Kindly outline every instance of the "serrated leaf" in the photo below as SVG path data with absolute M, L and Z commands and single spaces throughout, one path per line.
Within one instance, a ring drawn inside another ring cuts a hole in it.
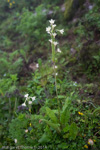
M 40 138 L 38 142 L 41 143 L 46 143 L 50 141 L 50 138 L 48 134 L 46 133 L 44 133 L 41 138 Z
M 70 127 L 69 132 L 69 136 L 74 140 L 76 137 L 78 132 L 78 128 L 76 124 L 76 123 L 73 122 Z
M 68 97 L 65 101 L 64 105 L 62 109 L 62 111 L 65 111 L 66 107 L 67 109 L 70 103 L 69 99 Z
M 68 132 L 70 128 L 70 127 L 68 123 L 64 129 L 63 127 L 63 132 Z
M 54 123 L 58 123 L 58 120 L 54 112 L 53 113 L 53 109 L 52 111 L 49 107 L 46 107 L 46 113 L 49 117 Z
M 61 132 L 60 128 L 60 124 L 56 123 L 51 123 L 53 122 L 43 119 L 41 120 L 43 121 L 48 125 L 54 129 L 59 133 Z
M 66 108 L 61 114 L 61 118 L 60 121 L 61 119 L 61 124 L 64 125 L 66 125 L 68 123 L 70 116 L 70 112 L 68 108 Z
M 95 109 L 93 113 L 93 115 L 97 115 L 95 114 L 100 113 L 100 107 L 99 107 Z
M 68 133 L 64 135 L 63 134 L 63 138 L 69 138 L 69 133 Z
M 68 147 L 67 143 L 62 143 L 58 145 L 58 148 L 63 149 L 67 149 L 69 146 Z

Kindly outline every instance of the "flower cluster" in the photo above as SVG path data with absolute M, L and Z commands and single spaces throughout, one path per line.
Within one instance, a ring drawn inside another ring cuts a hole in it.
M 17 139 L 14 139 L 14 142 L 17 143 Z
M 88 149 L 88 146 L 86 145 L 84 145 L 84 148 Z
M 74 81 L 73 86 L 77 86 L 77 82 L 75 82 Z
M 52 19 L 48 21 L 50 22 L 50 26 L 47 27 L 46 30 L 47 33 L 50 34 L 51 38 L 49 41 L 50 43 L 56 47 L 58 44 L 58 43 L 55 39 L 55 38 L 57 34 L 57 32 L 61 33 L 62 35 L 64 33 L 64 29 L 58 30 L 59 29 L 55 30 L 56 24 L 54 24 L 55 22 L 56 21 Z M 61 52 L 60 48 L 57 48 L 57 52 L 61 53 Z
M 93 145 L 94 143 L 92 139 L 88 139 L 88 143 L 89 145 Z
M 54 27 L 56 27 L 55 20 L 51 19 L 50 21 L 49 19 L 50 27 L 49 25 L 46 29 L 46 31 L 51 37 L 51 39 L 49 39 L 50 44 L 51 42 L 52 52 L 52 61 L 54 66 L 53 67 L 55 74 L 56 77 L 58 74 L 59 73 L 56 73 L 55 69 L 59 68 L 55 65 L 55 55 L 56 51 L 59 53 L 61 53 L 61 51 L 59 47 L 58 46 L 59 43 L 56 41 L 57 32 L 60 32 L 58 33 L 63 34 L 64 33 L 64 29 L 59 30 Z
M 26 106 L 26 103 L 27 101 L 30 106 L 32 103 L 36 98 L 35 96 L 33 97 L 29 97 L 29 94 L 25 94 L 24 98 L 25 96 L 25 101 L 22 105 L 22 106 Z
M 7 1 L 9 4 L 10 9 L 14 3 L 15 5 L 15 1 L 7 0 Z
M 79 112 L 78 113 L 79 115 L 83 115 L 83 113 Z
M 39 64 L 37 62 L 36 67 L 37 68 L 39 68 Z

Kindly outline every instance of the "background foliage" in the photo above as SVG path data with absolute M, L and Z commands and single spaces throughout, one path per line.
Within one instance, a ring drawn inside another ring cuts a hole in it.
M 78 150 L 88 149 L 95 150 L 100 150 L 100 82 L 100 0 L 81 1 L 77 0 L 65 0 L 61 1 L 57 0 L 49 1 L 51 0 L 32 0 L 28 1 L 24 0 L 1 0 L 0 3 L 0 77 L 0 148 L 3 149 L 3 146 L 37 146 L 44 146 L 44 149 L 54 149 L 59 150 L 63 149 Z M 49 37 L 46 32 L 46 28 L 49 24 L 49 19 L 54 19 L 58 29 L 64 29 L 64 36 L 57 35 L 57 39 L 61 48 L 61 53 L 56 53 L 57 73 L 57 82 L 58 96 L 60 104 L 61 114 L 60 119 L 57 104 L 56 91 L 51 58 L 51 49 L 48 41 Z M 31 106 L 27 105 L 26 107 L 22 106 L 25 100 L 24 95 L 28 93 L 32 97 L 36 97 Z M 89 143 L 89 139 L 92 139 L 93 144 Z M 35 67 L 38 62 L 39 68 Z M 17 144 L 15 141 L 17 138 Z

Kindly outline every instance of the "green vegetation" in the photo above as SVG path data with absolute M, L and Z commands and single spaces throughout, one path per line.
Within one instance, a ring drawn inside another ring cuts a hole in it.
M 0 149 L 18 149 L 22 150 L 26 149 L 29 150 L 33 149 L 54 150 L 100 150 L 100 0 L 81 1 L 77 0 L 65 0 L 61 1 L 57 0 L 32 0 L 28 1 L 24 0 L 5 0 L 0 2 L 0 22 L 1 20 L 0 29 L 0 104 Z

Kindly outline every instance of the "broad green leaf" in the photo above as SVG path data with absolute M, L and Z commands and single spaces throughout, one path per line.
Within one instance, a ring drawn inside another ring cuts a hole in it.
M 95 109 L 93 113 L 93 115 L 97 115 L 95 114 L 100 113 L 100 107 L 99 107 Z
M 65 102 L 63 106 L 62 111 L 65 111 L 66 107 L 67 109 L 70 103 L 69 99 L 68 97 L 65 101 Z
M 50 141 L 50 136 L 46 133 L 44 133 L 41 138 L 40 138 L 38 142 L 41 143 L 46 143 Z
M 78 132 L 78 128 L 76 124 L 76 123 L 73 122 L 70 127 L 69 132 L 69 136 L 74 140 L 76 137 Z
M 68 123 L 64 129 L 63 127 L 63 132 L 68 132 L 70 127 Z
M 58 121 L 58 120 L 54 112 L 53 113 L 53 109 L 52 111 L 49 107 L 46 107 L 46 113 L 53 122 L 53 123 L 57 123 Z
M 62 149 L 66 149 L 70 146 L 67 145 L 67 141 L 66 143 L 62 143 L 58 145 L 58 148 Z
M 60 120 L 62 125 L 66 125 L 68 123 L 70 116 L 70 112 L 68 108 L 67 108 L 62 112 L 61 113 L 61 119 Z
M 60 124 L 56 123 L 51 123 L 53 122 L 43 119 L 41 120 L 43 121 L 48 125 L 54 129 L 59 133 L 61 132 L 60 128 Z
M 69 133 L 68 133 L 64 135 L 63 134 L 63 138 L 69 138 Z

